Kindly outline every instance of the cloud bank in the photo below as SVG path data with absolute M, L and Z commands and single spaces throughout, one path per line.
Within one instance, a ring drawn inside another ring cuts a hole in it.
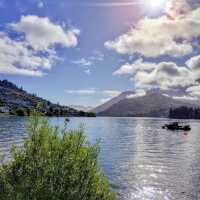
M 56 45 L 59 45 L 65 48 L 69 48 L 77 46 L 78 42 L 78 36 L 80 32 L 77 30 L 66 30 L 61 26 L 50 21 L 47 17 L 40 17 L 32 15 L 22 16 L 19 22 L 15 23 L 11 23 L 7 25 L 9 31 L 0 32 L 0 73 L 11 74 L 16 74 L 32 76 L 43 76 L 46 72 L 46 71 L 51 69 L 53 65 L 59 58 L 56 52 Z M 11 36 L 10 32 L 15 34 L 15 37 Z
M 119 67 L 113 74 L 118 76 L 125 75 L 131 76 L 136 89 L 141 89 L 148 90 L 153 88 L 157 88 L 165 90 L 175 90 L 179 89 L 184 91 L 184 94 L 188 97 L 200 97 L 199 93 L 200 85 L 200 54 L 199 56 L 200 48 L 199 40 L 200 38 L 200 2 L 192 0 L 171 0 L 167 5 L 162 15 L 156 18 L 144 17 L 133 27 L 126 33 L 125 33 L 113 40 L 105 42 L 105 48 L 116 51 L 119 54 L 136 55 L 142 58 L 130 63 L 126 63 Z M 184 64 L 180 64 L 180 58 Z
M 116 40 L 112 41 L 107 41 L 104 46 L 109 49 L 112 49 L 121 54 L 129 54 L 131 55 L 137 53 L 143 56 L 148 57 L 156 57 L 164 55 L 167 55 L 175 57 L 179 57 L 187 55 L 193 52 L 193 48 L 192 39 L 197 39 L 200 35 L 200 7 L 184 15 L 178 15 L 174 20 L 165 15 L 155 19 L 149 18 L 145 18 L 139 21 L 133 29 L 117 38 Z

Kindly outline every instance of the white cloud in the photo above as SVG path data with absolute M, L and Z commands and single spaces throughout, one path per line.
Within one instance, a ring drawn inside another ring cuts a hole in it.
M 109 49 L 113 49 L 120 54 L 126 54 L 130 56 L 137 56 L 137 54 L 141 55 L 144 59 L 139 59 L 131 63 L 126 63 L 113 73 L 113 75 L 130 75 L 136 89 L 144 89 L 145 91 L 150 89 L 157 88 L 164 90 L 182 90 L 184 95 L 176 98 L 197 98 L 193 96 L 198 96 L 199 92 L 191 89 L 193 87 L 200 83 L 200 55 L 192 57 L 185 63 L 181 66 L 177 64 L 175 59 L 172 60 L 168 57 L 162 57 L 160 56 L 181 57 L 184 62 L 183 56 L 196 54 L 199 49 L 200 27 L 200 2 L 193 0 L 172 0 L 167 3 L 167 5 L 165 12 L 162 16 L 155 18 L 144 17 L 133 27 L 128 32 L 123 34 L 114 40 L 105 42 L 105 46 Z M 152 62 L 146 62 L 146 57 L 156 58 L 156 63 L 154 58 Z M 162 61 L 158 63 L 157 57 Z
M 127 74 L 131 76 L 131 80 L 133 81 L 136 88 L 137 89 L 150 90 L 148 89 L 158 88 L 162 90 L 179 90 L 184 91 L 185 96 L 183 98 L 187 97 L 191 97 L 200 96 L 200 89 L 199 85 L 200 75 L 200 56 L 195 56 L 186 61 L 186 65 L 180 66 L 173 62 L 163 62 L 157 63 L 149 62 L 145 62 L 141 59 L 137 60 L 131 64 L 127 63 L 127 64 L 121 66 L 118 70 L 113 73 L 115 75 L 122 75 Z
M 113 98 L 121 94 L 121 91 L 115 90 L 105 90 L 104 89 L 103 94 L 112 98 Z
M 76 60 L 72 61 L 73 65 L 74 64 L 85 66 L 90 66 L 95 64 L 96 63 L 104 60 L 104 54 L 103 54 L 99 51 L 94 51 L 92 56 L 90 56 L 87 58 L 83 58 Z
M 195 80 L 190 70 L 184 66 L 177 66 L 175 63 L 171 62 L 162 62 L 157 64 L 156 68 L 151 72 L 150 73 L 143 71 L 138 72 L 135 76 L 135 79 L 137 87 L 145 87 L 143 86 L 157 87 L 163 89 L 175 88 L 179 87 L 183 87 L 187 86 L 191 84 L 195 84 Z
M 197 97 L 187 96 L 172 96 L 173 99 L 180 100 L 186 100 L 195 101 L 199 99 Z
M 104 59 L 104 54 L 101 52 L 96 50 L 92 53 L 95 55 L 90 56 L 88 59 L 95 62 L 98 61 L 103 61 Z
M 82 58 L 79 60 L 72 61 L 73 64 L 85 66 L 90 66 L 94 63 L 93 62 L 84 58 Z
M 100 99 L 100 103 L 103 104 L 109 101 L 110 100 L 111 100 L 110 96 L 109 98 L 104 98 Z
M 90 89 L 76 90 L 65 90 L 66 93 L 71 95 L 86 96 L 90 96 L 92 98 L 94 96 L 99 97 L 100 99 L 100 103 L 102 103 L 106 102 L 115 97 L 121 94 L 121 91 L 115 90 L 101 90 L 93 89 L 94 88 Z
M 200 55 L 196 56 L 195 56 L 189 59 L 186 64 L 192 69 L 196 71 L 196 70 L 200 70 Z
M 112 99 L 113 98 L 114 98 L 120 95 L 122 92 L 118 90 L 104 90 L 100 92 L 103 97 L 103 98 L 100 99 L 100 103 L 104 103 Z
M 134 92 L 136 93 L 134 94 L 129 95 L 125 98 L 130 99 L 131 99 L 144 96 L 146 95 L 146 91 L 142 89 L 138 89 Z
M 74 94 L 83 95 L 88 94 L 86 95 L 91 94 L 99 94 L 107 96 L 112 97 L 119 95 L 121 92 L 122 91 L 114 90 L 99 90 L 92 88 L 91 89 L 75 90 L 65 90 L 65 92 L 67 92 L 69 94 Z
M 193 86 L 192 86 L 188 88 L 187 88 L 186 92 L 190 94 L 191 96 L 195 97 L 199 97 L 200 99 L 200 85 L 195 85 Z
M 96 90 L 94 89 L 86 89 L 82 90 L 65 90 L 66 93 L 74 95 L 92 95 L 96 93 Z
M 162 95 L 167 97 L 171 97 L 169 96 L 171 95 L 163 93 Z
M 186 63 L 188 67 L 189 67 L 193 74 L 193 77 L 198 80 L 199 78 L 200 80 L 200 55 L 196 56 L 195 56 L 189 59 Z
M 136 87 L 139 88 L 148 88 L 157 87 L 163 89 L 175 88 L 180 87 L 185 87 L 196 84 L 197 82 L 200 78 L 200 74 L 199 74 L 195 71 L 200 68 L 196 67 L 198 62 L 194 62 L 196 61 L 198 57 L 195 57 L 190 59 L 187 63 L 190 67 L 186 66 L 188 65 L 183 66 L 179 66 L 175 63 L 171 62 L 162 62 L 158 63 L 144 62 L 142 60 L 138 60 L 131 64 L 126 64 L 119 68 L 120 69 L 116 71 L 115 70 L 114 75 L 118 74 L 119 75 L 127 74 L 131 75 Z
M 39 1 L 38 4 L 38 8 L 43 8 L 44 7 L 44 3 L 41 1 Z
M 77 37 L 77 33 L 72 30 L 65 31 L 60 25 L 56 24 L 49 20 L 49 18 L 45 17 L 40 17 L 33 15 L 29 15 L 27 16 L 22 16 L 20 22 L 10 24 L 11 27 L 18 32 L 24 33 L 26 41 L 36 50 L 47 51 L 49 50 L 49 48 L 57 44 L 59 44 L 63 46 L 64 47 L 75 47 L 78 43 Z
M 43 70 L 49 70 L 54 61 L 55 55 L 48 55 L 47 57 L 41 56 L 36 55 L 36 52 L 28 48 L 28 44 L 26 42 L 22 41 L 17 41 L 13 40 L 6 35 L 6 34 L 1 32 L 0 35 L 0 73 L 17 74 L 33 76 L 40 76 L 44 75 Z
M 90 75 L 91 74 L 91 70 L 90 69 L 86 69 L 84 70 L 85 74 Z
M 94 61 L 89 59 L 84 58 L 80 58 L 82 59 L 72 61 L 73 64 L 78 65 L 84 67 L 84 72 L 85 74 L 90 75 L 91 73 L 91 69 L 90 68 L 94 63 Z
M 189 54 L 193 51 L 193 45 L 191 41 L 196 38 L 200 36 L 200 8 L 196 8 L 198 9 L 191 10 L 187 12 L 183 12 L 173 11 L 177 13 L 172 20 L 168 14 L 162 16 L 157 18 L 149 18 L 147 17 L 142 19 L 130 30 L 126 33 L 120 36 L 114 41 L 107 41 L 104 46 L 109 49 L 113 49 L 117 52 L 121 54 L 127 54 L 131 55 L 137 53 L 147 57 L 156 57 L 164 55 L 176 56 L 183 56 Z
M 9 23 L 9 27 L 13 28 L 20 35 L 22 31 L 25 37 L 21 37 L 14 38 L 10 36 L 5 32 L 0 32 L 0 73 L 9 74 L 17 74 L 31 76 L 43 76 L 47 71 L 51 69 L 53 64 L 59 59 L 56 52 L 55 48 L 55 44 L 62 43 L 62 40 L 58 40 L 56 35 L 56 29 L 64 33 L 64 30 L 58 25 L 54 24 L 47 18 L 42 18 L 35 16 L 25 16 L 27 17 L 22 17 L 20 22 L 10 25 Z M 55 34 L 55 38 L 53 40 L 53 34 Z M 43 23 L 44 27 L 42 29 L 41 27 Z M 50 33 L 50 31 L 55 31 L 55 32 Z M 67 46 L 70 47 L 70 42 Z M 30 23 L 32 19 L 34 22 Z M 63 44 L 67 47 L 66 43 Z M 8 31 L 14 31 L 12 29 Z M 71 47 L 76 44 L 74 43 Z M 37 39 L 35 38 L 37 34 Z M 38 25 L 35 24 L 38 23 Z
M 91 73 L 91 67 L 100 62 L 104 60 L 104 54 L 103 54 L 99 51 L 94 51 L 92 55 L 86 58 L 83 58 L 71 61 L 71 63 L 76 65 L 81 66 L 84 68 L 84 72 L 88 75 L 92 74 Z
M 156 66 L 156 64 L 154 63 L 144 62 L 143 59 L 139 59 L 137 60 L 133 63 L 132 64 L 128 63 L 127 63 L 123 65 L 117 70 L 112 74 L 114 75 L 118 75 L 133 74 L 137 73 L 139 71 L 145 71 L 149 72 L 153 70 Z

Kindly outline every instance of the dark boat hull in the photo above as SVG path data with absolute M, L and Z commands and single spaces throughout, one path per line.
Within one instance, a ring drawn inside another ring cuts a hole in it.
M 178 130 L 185 131 L 190 131 L 191 130 L 190 126 L 178 126 L 170 125 L 166 125 L 161 128 L 174 131 Z

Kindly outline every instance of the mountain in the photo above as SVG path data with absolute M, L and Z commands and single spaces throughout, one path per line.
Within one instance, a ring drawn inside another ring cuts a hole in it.
M 102 105 L 93 110 L 93 112 L 96 112 L 98 116 L 111 116 L 118 117 L 122 116 L 123 117 L 127 116 L 138 117 L 167 117 L 169 113 L 169 109 L 172 108 L 177 108 L 183 106 L 193 107 L 196 106 L 200 106 L 200 102 L 198 101 L 186 100 L 181 100 L 175 99 L 169 96 L 165 95 L 160 92 L 148 92 L 146 95 L 142 96 L 136 96 L 131 98 L 131 95 L 135 93 L 131 92 L 124 92 L 117 97 Z
M 76 105 L 70 105 L 70 107 L 80 111 L 83 111 L 88 112 L 94 109 L 95 108 L 90 106 Z
M 18 87 L 14 84 L 6 80 L 1 81 L 0 79 L 0 113 L 4 113 L 18 115 L 29 115 L 31 110 L 38 108 L 37 110 L 41 113 L 48 116 L 87 116 L 92 114 L 81 111 L 79 111 L 70 107 L 66 106 L 62 106 L 58 104 L 55 104 L 49 101 L 42 98 L 38 97 L 34 94 L 31 94 L 27 92 L 21 88 Z M 39 103 L 41 105 L 38 107 Z
M 101 113 L 106 110 L 113 106 L 115 104 L 116 104 L 122 100 L 126 99 L 127 96 L 134 94 L 134 92 L 130 91 L 126 91 L 122 93 L 118 96 L 116 97 L 115 97 L 103 104 L 91 110 L 92 112 L 97 113 Z

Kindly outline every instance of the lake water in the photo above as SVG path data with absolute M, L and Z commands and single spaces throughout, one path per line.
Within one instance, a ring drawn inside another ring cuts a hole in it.
M 84 123 L 86 134 L 90 142 L 94 142 L 98 139 L 101 139 L 101 149 L 100 160 L 101 166 L 107 176 L 108 176 L 113 189 L 117 192 L 119 200 L 196 200 L 200 199 L 200 121 L 191 120 L 189 122 L 193 130 L 185 134 L 183 131 L 177 132 L 173 132 L 161 129 L 161 126 L 170 121 L 166 119 L 130 118 L 72 118 L 69 124 L 70 128 L 75 128 Z M 9 155 L 9 148 L 11 144 L 15 143 L 20 146 L 23 138 L 26 134 L 25 129 L 25 118 L 13 117 L 0 117 L 0 152 L 4 154 L 8 159 Z M 63 118 L 51 118 L 50 123 L 63 126 Z

